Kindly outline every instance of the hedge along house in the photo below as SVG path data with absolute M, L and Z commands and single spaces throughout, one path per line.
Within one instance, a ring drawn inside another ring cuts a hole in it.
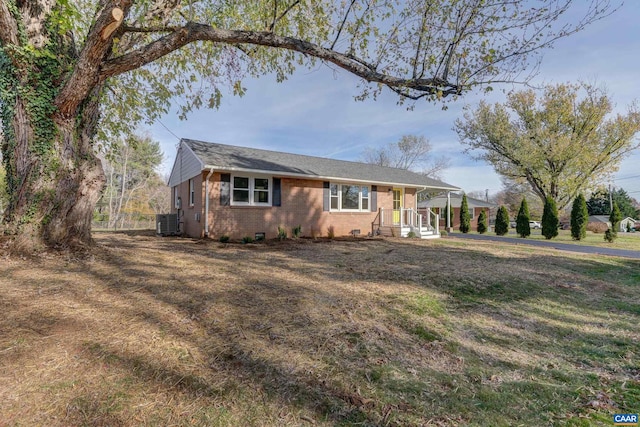
M 180 143 L 169 181 L 172 193 L 172 213 L 177 213 L 180 233 L 187 236 L 217 238 L 226 235 L 233 239 L 262 237 L 273 238 L 278 235 L 278 227 L 284 228 L 290 236 L 293 227 L 301 226 L 302 236 L 327 236 L 331 232 L 335 235 L 376 234 L 406 236 L 412 231 L 419 237 L 439 237 L 437 215 L 427 212 L 425 216 L 417 213 L 417 193 L 424 190 L 435 191 L 459 190 L 457 187 L 405 170 L 368 164 L 183 139 Z

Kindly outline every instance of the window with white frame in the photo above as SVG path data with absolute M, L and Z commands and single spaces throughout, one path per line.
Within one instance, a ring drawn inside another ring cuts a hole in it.
M 267 206 L 271 206 L 271 178 L 267 177 L 245 176 L 233 176 L 231 180 L 232 189 L 231 190 L 232 197 L 231 202 L 232 205 L 244 205 Z
M 474 208 L 469 208 L 468 210 L 470 219 L 473 220 L 474 218 Z
M 174 206 L 176 209 L 180 209 L 179 200 L 179 195 L 178 186 L 174 186 Z
M 190 206 L 194 206 L 195 202 L 195 188 L 194 179 L 190 179 L 189 182 L 189 204 Z
M 335 183 L 330 185 L 330 209 L 336 211 L 369 211 L 370 205 L 370 188 L 367 186 L 363 186 L 351 184 L 339 184 Z

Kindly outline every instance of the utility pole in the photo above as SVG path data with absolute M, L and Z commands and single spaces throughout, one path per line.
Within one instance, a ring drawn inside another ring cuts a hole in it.
M 609 186 L 609 197 L 610 209 L 610 213 L 613 212 L 613 208 L 612 193 L 612 187 L 610 183 Z

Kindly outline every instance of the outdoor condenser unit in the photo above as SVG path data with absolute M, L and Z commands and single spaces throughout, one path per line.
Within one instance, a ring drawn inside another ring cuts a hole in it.
M 157 234 L 163 236 L 171 235 L 175 235 L 179 234 L 178 223 L 178 218 L 177 214 L 157 214 L 156 217 L 157 230 Z

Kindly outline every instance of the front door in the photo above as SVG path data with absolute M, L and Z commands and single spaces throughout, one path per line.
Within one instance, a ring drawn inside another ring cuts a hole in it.
M 401 210 L 403 206 L 402 201 L 403 197 L 402 196 L 402 188 L 393 188 L 393 221 L 394 225 L 400 225 L 401 221 Z

